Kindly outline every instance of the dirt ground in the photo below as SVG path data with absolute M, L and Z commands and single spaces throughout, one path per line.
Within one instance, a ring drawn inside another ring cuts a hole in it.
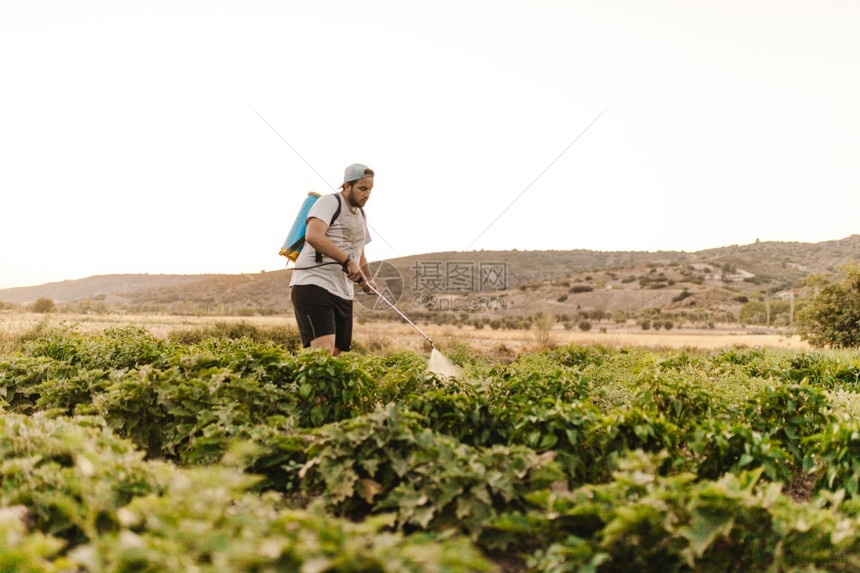
M 549 334 L 548 343 L 554 345 L 574 344 L 613 346 L 636 346 L 656 348 L 691 348 L 712 349 L 746 347 L 768 347 L 807 351 L 811 347 L 795 335 L 724 328 L 700 330 L 682 329 L 667 331 L 648 331 L 612 328 L 602 332 L 599 326 L 588 332 L 568 330 L 557 324 Z M 203 317 L 164 315 L 86 315 L 21 313 L 0 311 L 0 339 L 10 339 L 30 331 L 42 323 L 44 327 L 64 325 L 72 326 L 81 332 L 98 332 L 107 328 L 134 325 L 142 327 L 157 337 L 165 337 L 173 331 L 191 329 L 216 322 L 245 322 L 261 327 L 270 327 L 296 324 L 291 317 L 283 316 L 258 317 Z M 466 344 L 477 349 L 491 350 L 503 346 L 514 352 L 540 347 L 542 342 L 538 332 L 521 330 L 494 330 L 487 327 L 483 328 L 427 325 L 419 324 L 419 328 L 427 334 L 441 350 L 455 343 Z M 419 350 L 425 347 L 425 339 L 406 323 L 380 323 L 354 324 L 355 340 L 368 347 Z

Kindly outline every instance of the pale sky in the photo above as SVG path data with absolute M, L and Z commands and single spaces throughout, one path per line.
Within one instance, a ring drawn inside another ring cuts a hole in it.
M 0 0 L 0 246 L 0 289 L 112 273 L 242 273 L 285 268 L 278 250 L 307 191 L 332 192 L 348 163 L 364 162 L 378 173 L 366 213 L 375 238 L 366 251 L 371 260 L 438 251 L 480 249 L 698 250 L 761 241 L 820 242 L 860 233 L 860 3 L 852 0 L 402 1 L 76 1 Z M 256 109 L 299 154 L 295 152 L 256 115 Z M 559 159 L 559 155 L 606 109 L 605 113 Z

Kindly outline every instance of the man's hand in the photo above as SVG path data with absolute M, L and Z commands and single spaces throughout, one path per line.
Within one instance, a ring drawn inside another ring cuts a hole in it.
M 371 294 L 375 293 L 373 289 L 378 289 L 376 282 L 372 280 L 364 281 L 360 283 L 363 291 L 367 294 Z
M 353 281 L 353 282 L 362 283 L 364 282 L 364 278 L 360 268 L 358 262 L 351 258 L 350 259 L 347 266 L 345 270 L 349 279 Z

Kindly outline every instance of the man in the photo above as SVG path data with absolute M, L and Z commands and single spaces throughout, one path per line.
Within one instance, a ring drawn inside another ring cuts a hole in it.
M 317 200 L 308 213 L 305 246 L 299 254 L 291 281 L 291 298 L 303 345 L 312 348 L 322 348 L 335 356 L 350 350 L 352 336 L 353 282 L 361 284 L 365 292 L 370 293 L 375 286 L 363 249 L 370 240 L 363 208 L 368 200 L 374 184 L 374 172 L 365 165 L 356 163 L 346 168 L 341 192 L 324 196 Z

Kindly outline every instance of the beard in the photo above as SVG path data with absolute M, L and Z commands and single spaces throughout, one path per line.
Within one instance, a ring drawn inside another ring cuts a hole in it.
M 349 204 L 353 207 L 361 208 L 366 202 L 366 198 L 362 201 L 356 197 L 351 190 L 347 197 Z

